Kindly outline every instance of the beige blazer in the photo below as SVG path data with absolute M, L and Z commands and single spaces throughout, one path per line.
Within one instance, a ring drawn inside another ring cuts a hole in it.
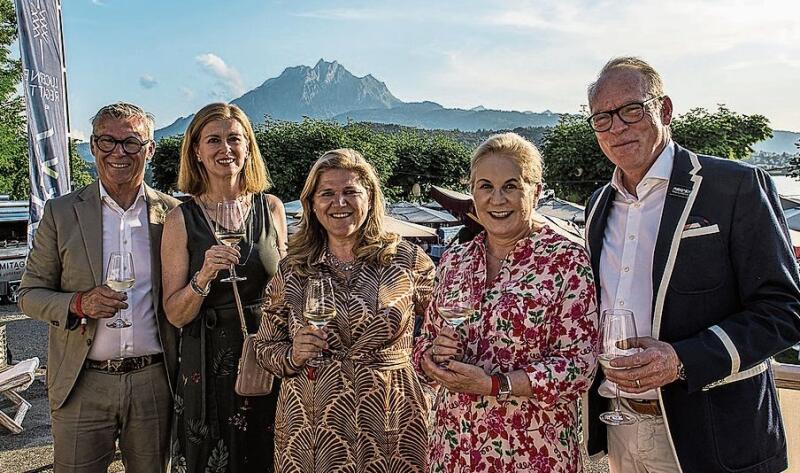
M 68 319 L 70 301 L 76 291 L 86 291 L 103 283 L 102 212 L 98 180 L 84 188 L 46 202 L 43 216 L 36 233 L 19 290 L 19 306 L 27 316 L 49 322 L 49 332 L 47 378 L 50 406 L 52 410 L 58 409 L 66 400 L 77 380 L 91 346 L 99 321 L 90 318 L 84 335 L 75 325 L 70 329 Z M 161 302 L 161 272 L 160 251 L 163 223 L 167 212 L 180 203 L 176 199 L 145 186 L 149 225 L 153 297 L 160 341 L 164 352 L 170 387 L 174 389 L 177 371 L 178 349 L 178 330 L 167 321 Z

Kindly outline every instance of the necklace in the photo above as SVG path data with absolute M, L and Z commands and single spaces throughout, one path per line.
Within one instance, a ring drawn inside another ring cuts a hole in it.
M 330 264 L 334 269 L 343 272 L 350 272 L 354 270 L 356 263 L 355 259 L 351 261 L 344 262 L 337 258 L 330 250 L 326 248 L 327 257 Z

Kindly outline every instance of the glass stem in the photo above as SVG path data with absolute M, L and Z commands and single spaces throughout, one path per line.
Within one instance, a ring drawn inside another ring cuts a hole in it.
M 237 276 L 235 269 L 235 264 L 231 264 L 230 269 L 230 277 L 232 278 L 236 278 Z
M 617 383 L 613 383 L 615 384 L 615 413 L 619 414 L 621 413 L 620 404 L 619 385 Z

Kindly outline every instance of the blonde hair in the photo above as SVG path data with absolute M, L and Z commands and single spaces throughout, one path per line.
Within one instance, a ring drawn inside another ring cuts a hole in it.
M 490 154 L 496 154 L 505 156 L 513 160 L 521 168 L 521 176 L 524 182 L 536 185 L 541 184 L 543 171 L 541 154 L 535 145 L 518 134 L 511 132 L 492 135 L 476 148 L 471 158 L 469 184 L 473 194 L 476 176 L 475 171 L 478 163 Z
M 223 103 L 213 103 L 204 107 L 195 115 L 186 131 L 182 142 L 180 156 L 180 163 L 177 186 L 180 191 L 193 195 L 200 195 L 206 192 L 209 186 L 209 177 L 205 168 L 199 161 L 194 148 L 199 144 L 201 130 L 211 121 L 234 119 L 238 121 L 245 130 L 245 137 L 248 143 L 248 155 L 245 160 L 244 167 L 240 174 L 241 191 L 246 194 L 259 192 L 268 190 L 271 186 L 269 175 L 265 164 L 258 147 L 252 125 L 243 111 L 235 105 Z
M 131 119 L 141 121 L 144 126 L 147 139 L 153 139 L 154 127 L 154 116 L 135 105 L 124 102 L 117 102 L 103 107 L 95 114 L 91 121 L 93 133 L 100 121 L 106 118 L 112 118 L 118 120 L 129 120 Z
M 664 95 L 664 88 L 662 79 L 659 73 L 648 63 L 641 58 L 630 56 L 613 58 L 606 63 L 598 75 L 596 80 L 589 85 L 587 90 L 590 109 L 598 87 L 605 75 L 614 70 L 619 69 L 629 69 L 634 70 L 640 73 L 645 82 L 646 90 L 644 91 L 648 97 L 660 97 Z M 660 102 L 656 101 L 655 107 L 659 106 Z
M 374 169 L 359 152 L 351 149 L 336 149 L 324 153 L 313 165 L 306 180 L 300 196 L 303 212 L 299 231 L 290 238 L 288 245 L 287 263 L 294 271 L 303 276 L 312 275 L 311 265 L 321 257 L 327 245 L 327 233 L 313 211 L 313 195 L 322 174 L 329 170 L 340 169 L 352 172 L 358 176 L 360 184 L 367 190 L 370 208 L 365 222 L 359 230 L 359 237 L 354 250 L 356 259 L 383 265 L 388 264 L 395 253 L 401 240 L 399 235 L 385 231 L 383 226 L 385 205 L 379 179 Z

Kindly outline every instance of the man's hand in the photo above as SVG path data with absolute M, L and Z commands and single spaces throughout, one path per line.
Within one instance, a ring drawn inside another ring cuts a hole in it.
M 472 365 L 452 360 L 448 362 L 447 367 L 443 368 L 432 360 L 430 350 L 423 353 L 422 367 L 426 374 L 451 392 L 458 393 L 464 393 L 482 395 L 490 395 L 492 386 L 491 377 L 484 372 L 482 368 Z
M 620 389 L 629 393 L 637 394 L 669 384 L 678 379 L 678 368 L 680 361 L 673 347 L 668 343 L 656 340 L 650 337 L 642 337 L 630 345 L 644 350 L 633 355 L 616 358 L 610 362 L 611 366 L 618 369 L 604 369 L 604 373 L 607 379 L 619 385 Z
M 124 293 L 117 292 L 104 285 L 100 285 L 84 293 L 81 300 L 81 308 L 83 312 L 87 317 L 95 319 L 109 318 L 113 316 L 121 309 L 126 309 L 129 305 L 125 302 L 128 296 Z M 75 297 L 70 304 L 70 312 L 77 315 L 77 309 L 75 306 Z

